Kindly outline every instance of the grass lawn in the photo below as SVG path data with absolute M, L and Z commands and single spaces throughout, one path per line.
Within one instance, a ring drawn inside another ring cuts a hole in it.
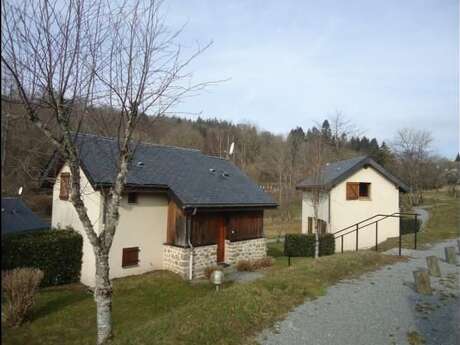
M 422 231 L 418 233 L 417 239 L 418 247 L 421 248 L 425 245 L 438 241 L 455 238 L 460 236 L 460 198 L 455 199 L 444 192 L 428 191 L 425 196 L 425 204 L 430 214 L 428 222 Z M 392 238 L 379 245 L 379 250 L 382 251 L 398 246 L 398 238 Z M 414 244 L 414 234 L 408 234 L 402 236 L 402 242 L 403 248 L 413 248 Z
M 144 275 L 114 280 L 113 314 L 115 335 L 114 344 L 254 344 L 253 336 L 259 331 L 281 318 L 291 309 L 308 298 L 314 298 L 324 293 L 326 287 L 342 279 L 351 277 L 403 259 L 369 251 L 354 252 L 324 257 L 316 260 L 309 258 L 294 258 L 292 267 L 287 267 L 287 258 L 282 257 L 282 243 L 271 243 L 268 254 L 276 257 L 274 266 L 268 269 L 264 277 L 252 283 L 229 285 L 217 294 L 209 283 L 191 284 L 168 272 L 155 272 Z M 80 284 L 41 290 L 30 320 L 19 329 L 2 328 L 2 343 L 7 344 L 95 344 L 95 308 L 92 296 Z M 432 205 L 430 222 L 418 238 L 421 244 L 458 236 L 460 220 L 460 199 L 455 200 L 444 193 L 428 193 L 426 203 Z M 403 243 L 410 248 L 413 243 L 413 235 L 406 235 Z M 398 239 L 393 239 L 378 247 L 394 247 Z
M 310 258 L 295 258 L 290 268 L 285 257 L 278 257 L 273 267 L 269 268 L 263 278 L 248 284 L 233 284 L 216 293 L 211 285 L 207 283 L 191 284 L 168 272 L 155 272 L 144 275 L 115 280 L 114 285 L 113 314 L 115 335 L 114 344 L 253 344 L 252 336 L 282 317 L 293 307 L 301 303 L 307 298 L 313 298 L 322 294 L 327 286 L 341 279 L 357 275 L 384 265 L 393 263 L 400 259 L 371 252 L 361 252 L 320 258 L 316 262 Z M 2 344 L 93 344 L 95 340 L 95 308 L 92 296 L 80 285 L 76 284 L 60 287 L 43 289 L 40 293 L 30 320 L 18 329 L 2 328 Z

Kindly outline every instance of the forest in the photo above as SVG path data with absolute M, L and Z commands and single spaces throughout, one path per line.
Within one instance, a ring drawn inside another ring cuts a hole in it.
M 325 163 L 367 154 L 412 186 L 414 204 L 423 202 L 423 189 L 438 188 L 447 184 L 455 184 L 458 179 L 458 171 L 453 160 L 433 155 L 432 140 L 430 133 L 413 129 L 402 129 L 394 135 L 392 143 L 380 142 L 375 138 L 369 138 L 339 111 L 332 116 L 325 116 L 322 122 L 304 121 L 314 123 L 309 127 L 298 126 L 285 135 L 274 134 L 250 123 L 234 123 L 216 118 L 203 118 L 185 119 L 173 114 L 159 117 L 142 116 L 135 132 L 136 141 L 199 149 L 204 153 L 229 159 L 267 191 L 271 193 L 280 206 L 277 214 L 284 218 L 291 218 L 291 205 L 299 200 L 299 195 L 294 186 L 309 173 L 310 154 L 313 150 L 312 143 L 320 137 L 322 144 L 322 158 Z M 15 196 L 22 186 L 24 200 L 37 212 L 45 216 L 50 214 L 50 191 L 39 189 L 40 177 L 54 150 L 46 138 L 24 117 L 22 103 L 13 97 L 2 96 L 2 196 Z M 80 114 L 78 125 L 79 131 L 112 137 L 117 136 L 118 127 L 112 109 L 99 107 L 90 109 Z M 228 151 L 233 142 L 234 148 L 232 155 Z M 53 119 L 50 115 L 48 122 L 52 124 Z

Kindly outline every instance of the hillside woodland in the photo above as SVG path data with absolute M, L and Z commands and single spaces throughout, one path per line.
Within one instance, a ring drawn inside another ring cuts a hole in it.
M 152 118 L 144 114 L 136 130 L 136 140 L 145 142 L 198 149 L 207 154 L 229 159 L 266 190 L 271 193 L 280 205 L 277 215 L 289 219 L 292 215 L 289 206 L 300 198 L 295 188 L 296 183 L 309 173 L 310 154 L 314 140 L 320 138 L 323 144 L 321 153 L 325 162 L 349 158 L 360 155 L 368 155 L 400 177 L 413 188 L 412 203 L 419 203 L 423 201 L 422 189 L 438 188 L 444 185 L 458 183 L 458 169 L 455 162 L 431 155 L 431 137 L 428 133 L 408 129 L 404 129 L 395 134 L 394 142 L 390 143 L 382 142 L 364 135 L 338 111 L 334 116 L 326 118 L 321 122 L 310 127 L 294 127 L 286 136 L 278 135 L 262 129 L 251 123 L 234 123 L 214 118 L 204 119 L 200 117 L 185 119 L 175 115 Z M 44 136 L 26 119 L 22 115 L 23 107 L 14 97 L 4 97 L 2 99 L 2 196 L 16 196 L 19 188 L 23 186 L 23 197 L 32 208 L 44 216 L 49 216 L 51 204 L 49 190 L 40 189 L 40 177 L 48 161 L 53 153 L 53 149 Z M 93 108 L 81 113 L 75 121 L 75 126 L 79 131 L 112 137 L 117 136 L 119 128 L 113 120 L 113 110 L 106 108 Z M 229 147 L 234 141 L 234 150 L 232 155 L 228 154 Z M 49 124 L 54 120 L 49 116 Z M 312 122 L 306 118 L 305 123 Z

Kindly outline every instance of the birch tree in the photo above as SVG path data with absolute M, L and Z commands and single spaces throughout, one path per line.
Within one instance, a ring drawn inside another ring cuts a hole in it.
M 70 200 L 77 213 L 94 252 L 96 265 L 94 297 L 97 309 L 97 344 L 106 344 L 112 336 L 112 287 L 109 277 L 109 254 L 119 219 L 119 207 L 133 150 L 133 136 L 140 115 L 160 116 L 187 94 L 201 89 L 205 84 L 191 85 L 191 75 L 184 71 L 189 63 L 207 47 L 198 47 L 183 60 L 181 48 L 176 42 L 180 31 L 172 32 L 168 30 L 160 13 L 160 3 L 155 1 L 130 1 L 123 2 L 72 0 L 67 1 L 27 0 L 18 1 L 2 1 L 2 51 L 1 55 L 2 71 L 11 75 L 24 109 L 24 115 L 49 141 L 69 166 L 72 178 Z M 118 142 L 119 148 L 115 178 L 108 192 L 105 222 L 100 232 L 94 227 L 82 197 L 79 153 L 75 138 L 88 110 L 98 106 L 109 106 L 117 111 Z M 52 117 L 43 118 L 44 112 Z
M 308 152 L 308 163 L 310 176 L 312 176 L 312 185 L 308 192 L 308 197 L 313 209 L 313 224 L 315 236 L 315 258 L 319 258 L 319 208 L 324 189 L 323 186 L 323 167 L 325 163 L 325 138 L 320 134 L 316 134 L 309 140 L 307 152 Z

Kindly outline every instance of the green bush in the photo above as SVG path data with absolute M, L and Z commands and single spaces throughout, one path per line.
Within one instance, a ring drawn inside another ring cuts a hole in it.
M 285 256 L 296 257 L 313 257 L 315 252 L 315 235 L 301 234 L 285 234 L 284 253 Z
M 44 277 L 41 285 L 45 286 L 65 284 L 79 281 L 80 277 L 82 254 L 82 246 L 83 240 L 80 234 L 72 230 L 45 230 L 31 233 L 6 235 L 2 237 L 2 270 L 10 270 L 16 268 L 26 267 L 37 268 L 44 272 Z
M 314 257 L 315 251 L 315 243 L 316 239 L 314 234 L 286 234 L 285 238 L 284 249 L 284 255 L 294 257 Z M 322 256 L 331 255 L 335 253 L 335 240 L 333 234 L 326 234 L 320 236 L 319 241 L 319 255 Z
M 319 247 L 319 255 L 322 256 L 333 255 L 335 252 L 335 239 L 333 234 L 326 234 L 320 236 Z
M 418 218 L 416 224 L 413 217 L 403 217 L 401 218 L 400 219 L 400 230 L 402 234 L 409 234 L 414 233 L 414 224 L 415 222 L 415 231 L 419 233 L 421 226 L 421 222 Z

